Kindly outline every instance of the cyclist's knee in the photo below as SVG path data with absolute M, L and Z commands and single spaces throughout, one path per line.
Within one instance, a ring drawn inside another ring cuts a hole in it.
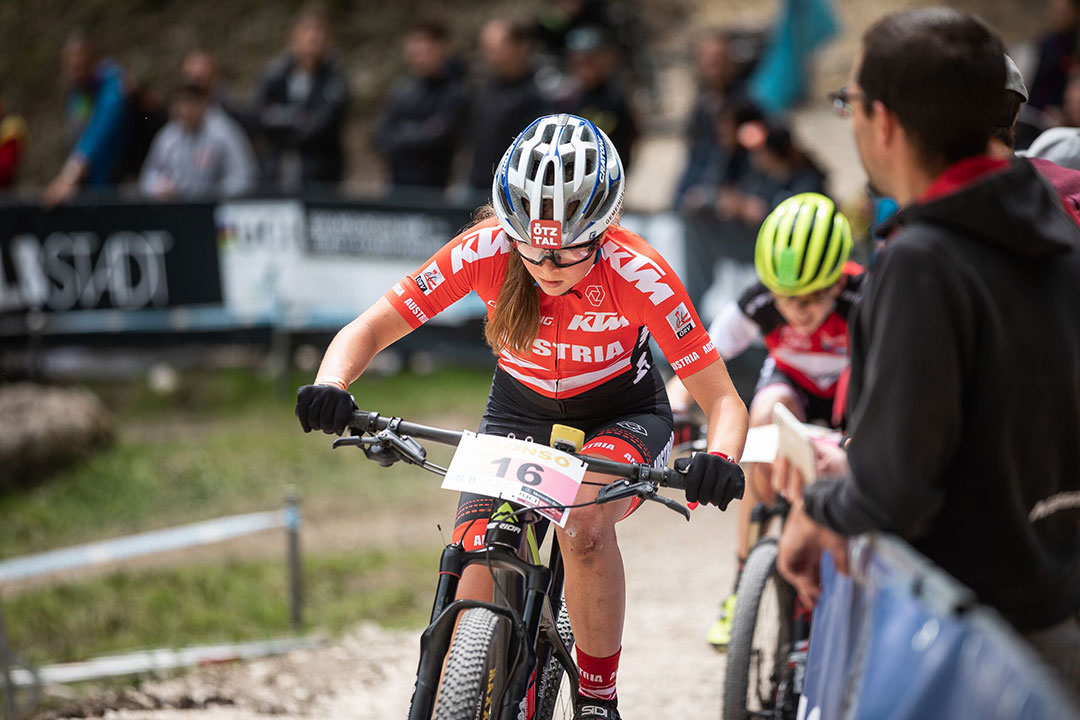
M 613 524 L 606 513 L 600 512 L 601 508 L 579 508 L 572 511 L 571 518 L 566 527 L 559 532 L 559 541 L 563 554 L 581 563 L 587 564 L 606 551 L 617 547 Z M 581 513 L 576 518 L 574 513 Z

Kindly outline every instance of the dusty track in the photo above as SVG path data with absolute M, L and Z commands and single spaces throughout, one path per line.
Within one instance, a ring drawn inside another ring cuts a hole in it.
M 730 541 L 734 533 L 734 515 L 710 509 L 697 509 L 690 524 L 661 507 L 649 505 L 620 525 L 620 540 L 626 563 L 628 582 L 628 614 L 619 687 L 621 709 L 629 720 L 671 717 L 719 717 L 723 657 L 714 653 L 702 640 L 721 594 L 732 586 L 734 564 Z M 364 625 L 325 648 L 240 665 L 207 667 L 173 680 L 145 683 L 139 693 L 126 693 L 125 705 L 186 707 L 191 709 L 109 710 L 104 717 L 119 720 L 252 720 L 272 714 L 281 719 L 320 718 L 339 720 L 370 720 L 405 717 L 418 651 L 418 631 L 390 632 Z

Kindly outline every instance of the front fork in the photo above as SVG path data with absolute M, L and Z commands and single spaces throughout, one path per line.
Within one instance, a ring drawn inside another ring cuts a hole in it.
M 525 697 L 530 676 L 537 665 L 535 650 L 540 630 L 544 601 L 551 589 L 553 572 L 547 567 L 527 563 L 510 550 L 502 548 L 489 548 L 482 553 L 468 553 L 459 543 L 446 546 L 441 556 L 439 576 L 429 625 L 421 635 L 421 653 L 408 720 L 429 720 L 434 711 L 435 698 L 443 667 L 459 614 L 469 608 L 484 607 L 509 619 L 513 630 L 508 658 L 523 658 L 513 669 L 504 693 L 499 715 L 500 720 L 516 720 L 520 699 Z M 461 575 L 465 567 L 478 561 L 496 568 L 514 571 L 525 579 L 524 598 L 521 613 L 489 602 L 455 599 Z

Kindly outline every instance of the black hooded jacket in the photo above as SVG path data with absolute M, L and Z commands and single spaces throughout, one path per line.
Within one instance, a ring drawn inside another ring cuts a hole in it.
M 907 207 L 895 217 L 887 244 L 871 271 L 869 285 L 852 321 L 852 372 L 848 405 L 852 478 L 818 483 L 806 489 L 806 508 L 811 517 L 846 535 L 879 529 L 899 535 L 978 594 L 980 600 L 996 608 L 1022 632 L 1052 626 L 1080 608 L 1080 229 L 1052 186 L 1026 160 L 1017 160 L 1006 170 L 982 176 L 953 193 Z

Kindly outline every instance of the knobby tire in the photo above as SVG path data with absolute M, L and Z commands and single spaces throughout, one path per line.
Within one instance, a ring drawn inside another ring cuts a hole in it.
M 779 576 L 776 565 L 778 550 L 775 540 L 770 538 L 757 544 L 750 553 L 739 582 L 730 642 L 727 648 L 722 720 L 745 720 L 751 717 L 751 710 L 771 710 L 775 705 L 777 687 L 786 668 L 791 647 L 795 595 L 793 588 Z M 765 622 L 777 626 L 777 637 L 764 648 L 754 649 L 755 630 L 771 628 Z M 751 665 L 758 673 L 754 687 L 750 687 Z M 762 604 L 767 598 L 768 602 L 767 617 L 762 616 Z M 768 677 L 760 677 L 762 665 L 769 668 Z
M 511 660 L 508 656 L 512 628 L 508 619 L 485 608 L 472 608 L 462 613 L 458 627 L 449 649 L 447 665 L 440 685 L 434 720 L 496 720 L 504 691 L 507 686 Z

